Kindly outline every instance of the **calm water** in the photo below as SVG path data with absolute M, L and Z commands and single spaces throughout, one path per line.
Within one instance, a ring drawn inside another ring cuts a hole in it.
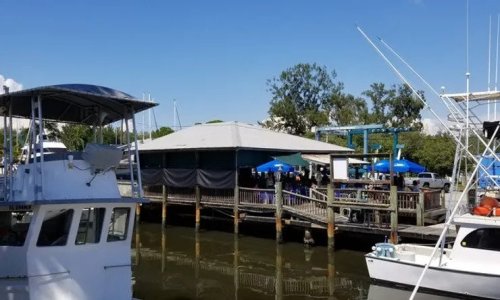
M 193 228 L 171 226 L 162 232 L 160 224 L 140 224 L 136 230 L 133 248 L 134 297 L 145 300 L 154 299 L 302 299 L 306 298 L 327 299 L 408 299 L 409 292 L 370 284 L 362 252 L 347 250 L 338 250 L 329 254 L 326 247 L 316 247 L 309 249 L 298 243 L 288 243 L 277 246 L 274 240 L 245 236 L 236 237 L 230 233 L 211 231 L 202 231 L 196 235 Z M 451 299 L 424 295 L 419 299 Z

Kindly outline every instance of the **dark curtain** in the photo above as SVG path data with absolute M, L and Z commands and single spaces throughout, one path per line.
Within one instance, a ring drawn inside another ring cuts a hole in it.
M 183 187 L 188 188 L 198 185 L 205 188 L 226 189 L 233 188 L 235 185 L 235 175 L 234 170 L 214 170 L 192 169 L 143 169 L 141 172 L 143 185 L 166 185 L 172 187 Z

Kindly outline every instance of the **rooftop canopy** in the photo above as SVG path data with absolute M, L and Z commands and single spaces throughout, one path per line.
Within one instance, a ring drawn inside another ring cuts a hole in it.
M 88 125 L 100 124 L 105 125 L 123 119 L 127 108 L 129 112 L 139 112 L 148 109 L 157 105 L 157 103 L 141 101 L 126 93 L 109 88 L 100 86 L 83 84 L 65 84 L 61 85 L 54 85 L 34 88 L 0 95 L 0 106 L 8 109 L 9 101 L 12 101 L 12 117 L 31 118 L 31 101 L 33 96 L 35 100 L 39 95 L 42 100 L 42 114 L 44 119 L 61 122 L 77 123 L 90 124 Z
M 305 153 L 353 152 L 353 149 L 288 134 L 273 131 L 256 126 L 237 122 L 226 122 L 222 123 L 217 123 L 196 125 L 139 145 L 140 152 L 165 151 L 206 150 L 229 149 L 241 149 L 277 151 L 294 153 L 298 152 Z

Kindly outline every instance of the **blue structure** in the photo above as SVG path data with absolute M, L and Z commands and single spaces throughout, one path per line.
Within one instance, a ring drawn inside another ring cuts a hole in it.
M 425 167 L 420 165 L 416 163 L 405 159 L 400 159 L 402 160 L 394 160 L 393 163 L 393 171 L 398 173 L 402 172 L 406 172 L 417 173 L 423 172 L 427 169 Z M 381 160 L 374 165 L 374 169 L 376 172 L 389 173 L 390 171 L 390 161 L 388 160 Z
M 268 162 L 259 166 L 256 168 L 257 172 L 275 172 L 279 171 L 286 172 L 294 172 L 294 167 L 278 160 L 274 160 L 269 162 Z
M 360 125 L 346 126 L 336 127 L 330 126 L 317 128 L 315 134 L 316 140 L 320 140 L 321 133 L 332 133 L 338 135 L 347 136 L 347 145 L 349 148 L 353 148 L 352 138 L 354 135 L 358 135 L 363 134 L 363 154 L 368 154 L 368 135 L 371 133 L 383 133 L 392 134 L 393 138 L 393 146 L 392 153 L 397 153 L 397 146 L 399 142 L 399 133 L 413 131 L 413 129 L 409 128 L 387 128 L 382 125 L 378 124 L 370 124 L 368 125 Z
M 481 167 L 478 171 L 478 183 L 481 188 L 485 188 L 495 186 L 493 180 L 500 185 L 500 162 L 496 160 L 493 156 L 487 156 L 483 158 L 481 165 L 482 164 L 487 172 L 487 174 Z

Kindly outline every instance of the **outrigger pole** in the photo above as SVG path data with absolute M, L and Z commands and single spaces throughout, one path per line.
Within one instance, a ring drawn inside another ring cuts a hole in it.
M 424 79 L 409 63 L 401 56 L 390 46 L 386 43 L 383 39 L 379 38 L 382 44 L 388 49 L 410 69 L 429 89 L 437 96 L 441 98 L 446 96 L 441 95 L 431 86 L 429 82 Z M 445 102 L 445 104 L 449 110 L 455 110 L 462 118 L 466 118 L 460 111 L 452 102 L 448 103 Z M 485 146 L 488 144 L 476 130 L 472 130 L 475 135 L 481 143 Z M 496 158 L 494 159 L 500 160 L 500 157 L 491 149 L 490 154 Z M 453 113 L 452 115 L 457 123 L 461 121 Z M 444 123 L 441 124 L 446 127 Z M 500 187 L 500 186 L 498 184 L 496 185 Z
M 491 150 L 491 144 L 494 140 L 500 126 L 497 126 L 493 135 L 482 154 L 481 158 L 477 160 L 456 136 L 451 131 L 442 120 L 427 103 L 416 91 L 410 84 L 409 82 L 390 61 L 383 53 L 364 32 L 358 25 L 357 29 L 369 43 L 386 62 L 404 83 L 406 83 L 416 96 L 424 105 L 438 120 L 450 134 L 454 138 L 456 142 L 462 146 L 467 154 L 476 162 L 476 166 L 468 181 L 464 190 L 449 217 L 434 248 L 429 260 L 424 267 L 424 269 L 410 297 L 410 300 L 414 299 L 423 278 L 436 252 L 444 238 L 454 216 L 457 212 L 461 202 L 471 186 L 475 175 L 480 167 L 487 173 L 487 171 L 481 163 L 485 155 L 488 151 L 495 152 Z M 496 154 L 493 155 L 497 158 Z
M 428 104 L 403 75 L 399 71 L 384 54 L 373 42 L 364 32 L 358 25 L 357 29 L 369 43 L 386 62 L 396 74 L 412 91 L 419 100 L 423 103 L 425 108 L 429 110 L 432 114 L 441 124 L 450 135 L 454 138 L 455 142 L 459 144 L 465 151 L 474 162 L 479 165 L 479 161 L 453 133 L 451 130 L 437 114 Z M 491 154 L 497 159 L 500 160 L 494 151 L 490 150 Z M 480 165 L 480 168 L 487 174 L 489 173 L 484 166 Z M 496 183 L 497 187 L 499 185 Z

